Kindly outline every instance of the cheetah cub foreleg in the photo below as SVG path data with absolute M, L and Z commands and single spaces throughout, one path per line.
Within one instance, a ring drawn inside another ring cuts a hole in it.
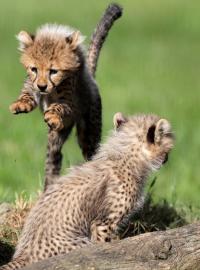
M 52 103 L 45 112 L 44 115 L 44 119 L 46 123 L 47 123 L 49 127 L 55 129 L 53 130 L 59 131 L 63 129 L 64 127 L 64 122 L 67 117 L 69 117 L 70 118 L 72 114 L 72 110 L 71 109 L 67 104 L 64 104 Z
M 11 104 L 9 108 L 10 110 L 13 114 L 26 113 L 30 112 L 36 108 L 37 106 L 37 104 L 34 98 L 34 96 L 24 90 L 17 100 L 12 104 Z

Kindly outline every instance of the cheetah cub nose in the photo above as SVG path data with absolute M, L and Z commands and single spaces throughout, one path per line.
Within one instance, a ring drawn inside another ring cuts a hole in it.
M 47 89 L 47 85 L 37 85 L 38 89 L 42 92 L 43 92 Z

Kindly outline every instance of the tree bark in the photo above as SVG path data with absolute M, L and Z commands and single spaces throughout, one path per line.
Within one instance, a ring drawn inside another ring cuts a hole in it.
M 51 258 L 32 265 L 23 269 L 30 270 L 78 270 L 111 270 L 115 269 L 122 270 L 154 270 L 158 269 L 167 270 L 171 269 L 186 270 L 192 269 L 196 270 L 200 269 L 200 222 L 170 230 L 148 233 L 118 241 L 107 243 L 92 245 L 79 249 L 68 254 Z

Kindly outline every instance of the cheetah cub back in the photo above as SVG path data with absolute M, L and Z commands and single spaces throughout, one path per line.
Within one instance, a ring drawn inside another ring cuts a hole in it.
M 0 269 L 17 269 L 21 267 L 55 255 L 66 253 L 74 249 L 97 242 L 108 242 L 115 238 L 115 232 L 123 217 L 142 205 L 143 189 L 147 178 L 152 171 L 159 169 L 166 160 L 168 154 L 172 148 L 174 140 L 170 123 L 166 119 L 162 119 L 155 115 L 140 115 L 125 117 L 121 113 L 117 113 L 114 118 L 115 129 L 105 144 L 101 146 L 97 154 L 89 161 L 82 165 L 72 168 L 68 175 L 60 177 L 59 181 L 55 184 L 48 187 L 31 211 L 27 219 L 20 239 L 15 252 L 12 262 Z

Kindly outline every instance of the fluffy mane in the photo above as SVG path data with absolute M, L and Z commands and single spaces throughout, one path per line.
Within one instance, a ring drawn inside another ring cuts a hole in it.
M 73 28 L 68 26 L 55 24 L 51 24 L 47 23 L 38 28 L 36 32 L 36 38 L 45 37 L 56 38 L 61 39 L 59 38 L 64 38 L 68 37 L 73 33 L 77 31 L 77 30 Z M 79 37 L 78 44 L 80 44 L 85 40 L 85 36 L 84 36 L 80 34 Z

